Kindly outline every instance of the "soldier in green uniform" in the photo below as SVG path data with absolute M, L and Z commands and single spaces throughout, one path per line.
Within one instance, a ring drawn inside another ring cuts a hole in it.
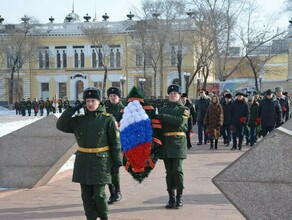
M 87 220 L 96 220 L 98 217 L 103 220 L 108 220 L 108 206 L 105 191 L 105 184 L 111 183 L 111 176 L 110 174 L 112 167 L 118 167 L 122 166 L 121 150 L 119 136 L 119 132 L 115 118 L 111 114 L 106 113 L 104 105 L 101 104 L 101 94 L 99 90 L 93 87 L 89 87 L 84 91 L 83 95 L 86 105 L 85 115 L 76 115 L 72 118 L 76 111 L 83 107 L 84 103 L 82 103 L 72 108 L 69 108 L 63 112 L 57 122 L 57 128 L 62 131 L 68 133 L 74 133 L 78 146 L 75 159 L 72 182 L 80 183 L 81 189 L 81 195 Z
M 22 116 L 25 116 L 26 114 L 26 107 L 27 109 L 26 104 L 25 98 L 23 98 L 20 104 L 21 108 L 21 112 Z
M 121 96 L 121 93 L 119 89 L 115 87 L 111 87 L 107 90 L 107 94 L 108 98 L 110 99 L 104 102 L 106 109 L 107 112 L 112 114 L 119 123 L 122 118 L 123 110 L 124 106 L 120 100 Z M 120 188 L 120 176 L 119 171 L 120 170 L 115 167 L 113 167 L 111 171 L 112 180 L 112 184 L 109 184 L 110 198 L 109 196 L 108 204 L 113 204 L 113 202 L 120 201 L 122 198 L 122 196 Z
M 157 119 L 161 120 L 162 124 L 162 130 L 163 134 L 162 145 L 160 153 L 160 159 L 163 159 L 166 171 L 166 181 L 167 189 L 169 196 L 169 200 L 165 208 L 179 208 L 183 205 L 182 198 L 184 186 L 183 160 L 186 159 L 187 151 L 187 141 L 185 132 L 187 131 L 188 125 L 189 109 L 183 105 L 180 99 L 181 97 L 181 87 L 177 85 L 170 85 L 167 90 L 169 97 L 169 101 L 166 106 L 159 109 L 159 114 L 155 115 Z M 175 194 L 175 188 L 176 190 L 176 197 Z

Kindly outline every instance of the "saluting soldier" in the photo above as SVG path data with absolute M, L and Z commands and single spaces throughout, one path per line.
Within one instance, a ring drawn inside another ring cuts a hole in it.
M 122 118 L 122 117 L 124 106 L 120 100 L 121 96 L 121 93 L 119 89 L 115 87 L 110 87 L 107 91 L 107 95 L 109 99 L 110 100 L 105 101 L 105 103 L 106 111 L 114 116 L 118 123 L 119 123 Z M 109 196 L 108 204 L 112 204 L 117 201 L 121 201 L 122 197 L 120 186 L 120 178 L 119 169 L 118 169 L 114 167 L 111 171 L 112 180 L 112 184 L 109 184 L 110 198 Z
M 167 189 L 169 196 L 169 200 L 166 206 L 167 209 L 174 208 L 178 208 L 184 205 L 182 200 L 184 185 L 183 160 L 186 159 L 187 151 L 187 141 L 185 132 L 188 130 L 188 119 L 190 114 L 188 108 L 183 105 L 180 99 L 181 97 L 181 87 L 177 85 L 170 85 L 167 90 L 169 97 L 169 101 L 166 106 L 159 109 L 159 114 L 155 117 L 162 121 L 162 128 L 163 136 L 162 145 L 160 153 L 160 158 L 163 159 L 166 171 L 166 181 Z M 175 188 L 176 190 L 176 197 L 175 194 Z
M 81 189 L 81 195 L 87 220 L 97 219 L 98 217 L 103 220 L 108 220 L 108 206 L 105 191 L 105 184 L 111 184 L 111 176 L 110 174 L 112 167 L 118 167 L 122 166 L 121 150 L 119 136 L 119 132 L 115 118 L 111 114 L 107 113 L 105 107 L 101 103 L 101 92 L 97 89 L 93 87 L 90 87 L 84 90 L 83 97 L 86 106 L 84 115 L 76 115 L 72 118 L 76 111 L 83 107 L 84 103 L 82 103 L 72 108 L 65 110 L 58 120 L 56 125 L 59 130 L 68 133 L 74 133 L 79 146 L 76 153 L 73 174 L 73 182 L 80 183 Z

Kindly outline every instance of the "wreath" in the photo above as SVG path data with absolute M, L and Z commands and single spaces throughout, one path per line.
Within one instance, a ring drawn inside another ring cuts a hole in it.
M 155 109 L 145 101 L 141 91 L 134 86 L 127 96 L 127 105 L 124 109 L 123 115 L 120 124 L 120 137 L 123 154 L 123 161 L 125 168 L 132 176 L 136 180 L 140 183 L 149 176 L 149 174 L 154 168 L 159 156 L 159 151 L 161 147 L 161 122 L 155 119 Z

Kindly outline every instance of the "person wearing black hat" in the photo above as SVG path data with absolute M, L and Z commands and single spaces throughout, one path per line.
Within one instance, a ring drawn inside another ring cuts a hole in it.
M 258 120 L 261 124 L 261 135 L 264 137 L 276 127 L 280 126 L 282 121 L 282 110 L 279 102 L 276 97 L 270 89 L 269 89 L 265 91 L 265 96 L 264 98 L 260 103 L 258 111 L 258 117 L 257 122 Z
M 229 145 L 231 141 L 231 132 L 230 128 L 232 123 L 231 117 L 231 113 L 232 95 L 229 93 L 227 93 L 224 98 L 224 102 L 221 104 L 223 109 L 223 116 L 224 114 L 223 121 L 223 125 L 221 128 L 221 133 L 223 137 L 223 143 L 229 146 Z
M 43 97 L 41 97 L 39 101 L 40 115 L 41 116 L 43 116 L 44 106 L 45 108 L 45 103 L 43 99 Z
M 197 117 L 196 122 L 197 120 L 198 132 L 198 141 L 197 145 L 202 145 L 203 141 L 203 136 L 204 138 L 204 144 L 207 144 L 208 140 L 208 137 L 206 125 L 204 125 L 204 120 L 207 109 L 210 103 L 210 99 L 207 95 L 206 97 L 206 91 L 205 89 L 201 89 L 199 94 L 199 98 L 196 99 L 195 104 L 195 109 Z
M 28 112 L 28 116 L 31 116 L 32 103 L 29 97 L 26 103 L 27 110 Z
M 123 111 L 124 107 L 123 103 L 120 101 L 121 95 L 121 93 L 119 89 L 115 87 L 110 87 L 107 91 L 108 100 L 104 102 L 106 108 L 106 112 L 107 112 L 113 115 L 118 123 L 119 123 L 122 118 Z M 112 204 L 117 201 L 121 201 L 122 197 L 120 186 L 120 177 L 119 170 L 117 167 L 113 167 L 111 171 L 112 181 L 113 182 L 107 186 L 109 186 L 110 196 L 108 202 L 108 204 Z
M 26 104 L 25 98 L 23 98 L 20 104 L 21 108 L 21 112 L 22 116 L 25 116 L 26 114 L 26 107 L 27 109 Z
M 67 133 L 74 133 L 78 146 L 74 165 L 72 182 L 80 183 L 81 191 L 81 196 L 85 213 L 87 219 L 97 219 L 98 217 L 103 220 L 108 220 L 108 207 L 105 189 L 105 185 L 111 183 L 111 174 L 110 176 L 111 167 L 118 167 L 122 166 L 121 149 L 119 138 L 119 132 L 115 118 L 111 114 L 107 113 L 105 108 L 101 101 L 101 92 L 92 86 L 84 90 L 83 97 L 84 102 L 74 107 L 66 109 L 59 118 L 56 125 L 57 129 Z M 85 114 L 72 117 L 77 110 L 81 109 L 85 104 Z
M 196 122 L 196 113 L 193 105 L 189 99 L 186 93 L 182 93 L 181 100 L 184 105 L 185 106 L 189 108 L 190 112 L 190 117 L 188 119 L 188 129 L 186 133 L 187 141 L 187 146 L 189 150 L 192 146 L 191 141 L 191 131 L 194 124 L 195 126 Z
M 49 115 L 52 107 L 51 103 L 48 97 L 45 102 L 45 108 L 47 112 L 47 117 Z
M 232 135 L 233 141 L 233 146 L 231 150 L 237 150 L 235 149 L 241 150 L 242 148 L 243 137 L 244 127 L 248 121 L 249 117 L 249 110 L 248 105 L 245 101 L 242 92 L 237 92 L 236 94 L 236 98 L 231 105 L 231 109 L 230 114 L 231 112 L 231 118 L 233 133 L 233 137 Z M 238 141 L 237 143 L 237 139 L 238 137 Z
M 163 137 L 162 141 L 162 145 L 160 153 L 160 159 L 163 159 L 166 171 L 166 181 L 167 189 L 169 197 L 169 201 L 165 207 L 168 209 L 175 208 L 179 208 L 184 205 L 182 200 L 184 187 L 183 160 L 186 159 L 187 153 L 187 141 L 185 132 L 188 130 L 188 119 L 190 114 L 188 108 L 183 105 L 180 99 L 181 97 L 181 87 L 177 85 L 170 85 L 167 90 L 169 97 L 169 101 L 166 106 L 159 109 L 159 114 L 156 115 L 156 119 L 161 120 L 162 126 Z M 175 189 L 176 191 L 176 197 L 175 194 Z

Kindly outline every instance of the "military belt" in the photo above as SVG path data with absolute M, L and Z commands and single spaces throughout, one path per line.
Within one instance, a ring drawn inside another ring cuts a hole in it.
M 185 136 L 185 133 L 183 132 L 167 132 L 162 134 L 164 135 L 162 136 Z
M 88 153 L 95 153 L 104 152 L 109 150 L 109 146 L 103 146 L 105 147 L 92 148 L 78 147 L 78 148 L 77 150 L 81 152 Z

